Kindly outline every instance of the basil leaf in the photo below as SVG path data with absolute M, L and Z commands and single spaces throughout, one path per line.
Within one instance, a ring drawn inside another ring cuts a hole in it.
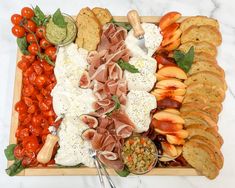
M 19 173 L 24 169 L 26 168 L 24 167 L 23 167 L 21 163 L 23 162 L 20 160 L 16 160 L 10 167 L 5 170 L 8 175 L 10 176 L 14 176 Z
M 112 113 L 113 112 L 116 110 L 120 109 L 121 105 L 119 100 L 117 96 L 115 94 L 114 96 L 113 94 L 112 99 L 115 103 L 115 105 L 114 109 L 110 112 L 106 113 L 107 116 L 110 116 Z
M 121 59 L 119 60 L 117 61 L 119 62 L 117 62 L 119 66 L 123 69 L 128 71 L 132 73 L 139 73 L 139 71 L 135 66 L 130 64 L 131 63 L 126 62 Z
M 192 65 L 194 58 L 194 47 L 192 46 L 187 53 L 184 53 L 178 50 L 174 51 L 174 53 L 173 57 L 175 60 L 177 65 L 181 68 L 187 73 L 190 69 Z
M 59 26 L 57 27 L 65 28 L 67 26 L 67 22 L 65 22 L 64 16 L 62 14 L 60 10 L 61 9 L 56 9 L 58 10 L 54 13 L 52 18 L 55 25 Z
M 15 160 L 14 151 L 14 150 L 16 146 L 16 144 L 12 144 L 8 145 L 6 149 L 4 151 L 5 155 L 8 161 L 9 160 Z
M 23 38 L 17 38 L 17 43 L 20 50 L 24 55 L 28 55 L 29 53 L 27 49 L 28 48 L 28 44 L 26 40 L 26 37 L 21 37 Z
M 51 16 L 46 17 L 43 21 L 42 24 L 44 27 L 50 19 L 51 17 Z
M 124 28 L 128 31 L 129 31 L 133 28 L 132 27 L 129 23 L 123 22 L 116 22 L 113 18 L 110 22 L 115 24 L 116 25 Z
M 74 166 L 65 166 L 57 164 L 57 168 L 78 168 L 82 166 L 84 164 L 80 163 Z
M 34 21 L 35 22 L 38 27 L 39 25 L 40 27 L 41 23 L 40 19 L 34 16 L 35 17 L 31 18 L 33 22 Z
M 123 170 L 121 171 L 115 171 L 119 176 L 123 177 L 127 177 L 130 173 L 129 169 L 125 166 Z
M 36 17 L 42 21 L 46 18 L 45 14 L 42 12 L 38 5 L 35 5 L 37 6 L 33 9 Z

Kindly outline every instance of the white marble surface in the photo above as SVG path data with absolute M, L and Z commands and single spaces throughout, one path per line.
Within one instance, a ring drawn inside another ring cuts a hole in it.
M 224 167 L 215 181 L 210 181 L 203 177 L 172 177 L 166 176 L 144 177 L 130 177 L 126 178 L 112 177 L 117 187 L 126 187 L 130 188 L 145 187 L 175 187 L 196 188 L 194 187 L 219 188 L 224 187 L 229 188 L 235 186 L 235 93 L 235 55 L 234 51 L 235 47 L 235 1 L 233 0 L 116 0 L 118 1 L 110 0 L 69 0 L 42 0 L 38 1 L 22 0 L 1 0 L 0 5 L 0 74 L 0 188 L 37 188 L 41 187 L 48 188 L 54 187 L 59 188 L 68 188 L 79 187 L 94 188 L 99 186 L 98 177 L 15 177 L 11 178 L 6 175 L 4 170 L 6 167 L 6 160 L 3 153 L 3 149 L 8 145 L 13 91 L 13 86 L 16 61 L 16 44 L 15 39 L 11 33 L 11 29 L 10 16 L 14 13 L 19 12 L 22 7 L 37 4 L 46 12 L 50 13 L 54 11 L 59 7 L 65 12 L 72 14 L 76 14 L 83 6 L 91 6 L 89 7 L 100 6 L 107 7 L 113 15 L 125 15 L 131 9 L 137 9 L 141 15 L 161 15 L 168 11 L 175 10 L 179 11 L 184 15 L 202 15 L 211 16 L 219 20 L 223 37 L 223 43 L 219 50 L 218 62 L 224 69 L 226 73 L 226 78 L 228 85 L 228 89 L 226 99 L 223 104 L 224 108 L 220 116 L 219 124 L 220 130 L 225 142 L 222 149 L 225 159 Z

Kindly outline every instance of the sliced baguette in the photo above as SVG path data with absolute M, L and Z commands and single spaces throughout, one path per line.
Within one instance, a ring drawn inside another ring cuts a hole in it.
M 212 85 L 200 83 L 191 83 L 187 88 L 185 96 L 189 95 L 190 94 L 199 94 L 205 96 L 205 98 L 208 98 L 208 101 L 212 102 L 221 102 L 223 101 L 225 97 L 225 93 L 223 89 Z
M 218 147 L 211 142 L 212 141 L 202 136 L 196 135 L 192 137 L 191 136 L 190 141 L 194 141 L 199 143 L 202 144 L 203 144 L 208 147 L 211 148 L 214 153 L 216 161 L 217 168 L 218 167 L 220 170 L 223 166 L 224 162 L 224 158 L 222 153 Z
M 185 104 L 181 106 L 180 111 L 182 113 L 186 112 L 195 111 L 203 113 L 211 117 L 211 119 L 217 123 L 218 121 L 218 113 L 212 108 L 207 108 L 208 106 L 201 103 L 185 103 Z
M 112 16 L 109 10 L 105 8 L 97 7 L 93 8 L 92 10 L 101 24 L 102 25 L 104 25 L 112 20 Z
M 227 88 L 225 81 L 222 77 L 220 77 L 216 74 L 212 72 L 208 71 L 201 71 L 203 72 L 196 73 L 188 77 L 188 79 L 186 79 L 184 83 L 188 86 L 189 85 L 195 83 L 201 83 L 206 84 L 213 85 L 217 87 L 221 88 L 225 91 Z
M 212 56 L 212 57 L 216 57 L 217 53 L 216 45 L 215 47 L 213 44 L 203 41 L 201 42 L 197 42 L 189 41 L 184 43 L 179 46 L 178 50 L 185 52 L 185 53 L 188 52 L 191 47 L 194 46 L 194 49 L 195 53 L 199 53 L 201 52 L 206 53 Z
M 184 31 L 183 32 L 181 36 L 181 43 L 184 43 L 189 41 L 200 42 L 205 41 L 212 44 L 216 46 L 219 46 L 222 42 L 222 37 L 220 32 L 215 27 L 207 25 L 195 26 L 197 25 L 192 25 Z
M 212 26 L 218 29 L 219 29 L 219 25 L 218 21 L 212 18 L 209 18 L 205 16 L 194 16 L 190 17 L 184 20 L 180 25 L 180 28 L 183 32 L 184 31 L 190 27 L 191 26 L 196 25 L 194 26 L 208 25 Z
M 219 170 L 215 162 L 215 157 L 212 151 L 202 144 L 194 142 L 189 141 L 184 144 L 182 153 L 185 160 L 193 167 L 204 175 L 210 179 L 214 179 L 219 174 Z
M 216 131 L 212 129 L 206 127 L 206 126 L 198 124 L 191 124 L 193 125 L 189 125 L 186 130 L 187 130 L 189 134 L 188 138 L 190 139 L 192 136 L 199 135 L 204 137 L 210 140 L 220 149 L 223 144 L 223 140 L 220 134 Z
M 84 48 L 89 51 L 91 51 L 96 50 L 97 46 L 98 45 L 100 41 L 101 31 L 101 25 L 99 21 L 96 17 L 94 13 L 87 7 L 82 9 L 81 9 L 77 17 L 76 22 L 78 28 L 78 32 L 76 40 L 76 43 L 79 47 Z
M 194 62 L 191 67 L 188 73 L 188 75 L 191 75 L 199 72 L 206 71 L 210 71 L 219 75 L 220 76 L 224 77 L 225 73 L 224 75 L 224 70 L 216 63 L 208 61 L 194 61 Z
M 185 121 L 184 126 L 187 127 L 191 125 L 192 124 L 200 124 L 205 126 L 209 128 L 210 127 L 211 129 L 211 127 L 215 129 L 219 128 L 218 127 L 216 122 L 212 120 L 210 116 L 202 112 L 198 111 L 192 111 L 188 112 L 182 112 L 181 115 Z
M 213 63 L 216 63 L 216 61 L 215 57 L 209 54 L 210 53 L 202 52 L 195 52 L 194 55 L 194 59 L 195 63 L 197 61 L 209 61 Z

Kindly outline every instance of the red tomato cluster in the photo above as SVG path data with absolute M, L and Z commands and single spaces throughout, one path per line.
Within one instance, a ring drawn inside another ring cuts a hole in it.
M 44 143 L 47 135 L 49 133 L 48 126 L 54 125 L 54 121 L 57 115 L 53 112 L 51 92 L 56 83 L 54 72 L 54 68 L 52 65 L 48 64 L 46 60 L 40 59 L 37 55 L 38 52 L 44 53 L 54 62 L 56 58 L 56 48 L 45 39 L 45 26 L 38 26 L 31 20 L 34 15 L 34 11 L 30 8 L 26 7 L 21 10 L 21 15 L 17 14 L 12 15 L 11 20 L 14 25 L 12 29 L 13 34 L 17 37 L 26 36 L 27 43 L 29 44 L 28 49 L 30 55 L 23 55 L 17 65 L 22 71 L 22 92 L 21 100 L 15 104 L 15 109 L 19 114 L 19 125 L 15 135 L 19 144 L 14 148 L 14 154 L 17 159 L 22 160 L 22 166 L 37 166 L 38 164 L 36 157 Z M 53 158 L 49 163 L 49 164 L 53 163 Z M 55 148 L 54 155 L 56 154 L 56 146 Z M 23 22 L 25 26 L 21 26 Z M 60 126 L 58 122 L 56 126 Z

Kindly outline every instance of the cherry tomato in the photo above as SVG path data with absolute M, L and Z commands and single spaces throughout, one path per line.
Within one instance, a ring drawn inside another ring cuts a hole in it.
M 38 37 L 37 36 L 30 33 L 29 33 L 26 35 L 26 39 L 28 43 L 36 43 L 38 41 Z M 36 38 L 36 39 L 35 40 L 35 38 Z
M 56 59 L 56 48 L 54 47 L 49 47 L 45 50 L 45 54 L 48 55 L 49 58 L 53 61 L 57 60 Z
M 24 167 L 28 167 L 30 164 L 32 160 L 33 159 L 31 159 L 28 157 L 24 157 L 21 163 L 22 166 Z
M 47 49 L 47 48 L 52 46 L 52 44 L 48 42 L 48 41 L 44 38 L 40 40 L 40 47 L 43 49 Z
M 31 20 L 27 20 L 26 24 L 23 25 L 26 27 L 25 30 L 26 32 L 30 32 L 31 31 L 32 32 L 36 32 L 37 25 L 35 24 L 36 23 Z
M 39 102 L 43 101 L 44 97 L 41 93 L 40 93 L 36 95 L 36 97 Z
M 33 55 L 37 55 L 40 49 L 39 48 L 37 44 L 35 43 L 33 43 L 28 46 L 28 51 Z
M 39 144 L 36 136 L 29 136 L 25 138 L 24 137 L 23 143 L 22 141 L 23 147 L 24 147 L 26 151 L 32 152 L 36 152 L 36 151 L 39 146 Z
M 36 105 L 34 104 L 32 105 L 28 108 L 27 112 L 31 114 L 35 113 L 36 109 Z
M 19 160 L 23 159 L 24 155 L 25 154 L 24 149 L 21 145 L 17 145 L 14 149 L 14 154 L 15 158 L 17 158 Z
M 27 118 L 27 113 L 20 113 L 18 117 L 19 121 L 22 122 Z
M 43 112 L 43 115 L 48 116 L 46 117 L 54 117 L 55 116 L 55 112 L 52 110 L 47 111 Z M 53 118 L 53 122 L 54 122 L 54 118 Z
M 36 34 L 39 38 L 43 39 L 41 38 L 45 38 L 45 35 L 46 31 L 44 26 L 39 26 L 41 27 L 37 27 L 36 30 Z
M 21 113 L 25 113 L 27 111 L 27 107 L 25 103 L 22 101 L 20 101 L 16 103 L 15 108 L 16 111 Z
M 38 114 L 40 115 L 34 115 L 32 118 L 32 125 L 35 126 L 39 126 L 41 123 L 43 119 L 42 115 Z
M 32 72 L 29 76 L 29 80 L 32 85 L 35 85 L 35 82 L 37 75 L 35 72 Z
M 30 131 L 32 134 L 32 135 L 36 136 L 40 136 L 42 133 L 43 129 L 39 126 L 31 125 L 30 127 Z
M 30 96 L 34 93 L 34 89 L 33 85 L 30 84 L 23 87 L 23 89 L 22 94 L 23 92 L 23 96 L 28 96 L 26 97 Z
M 46 83 L 47 79 L 44 75 L 38 75 L 36 78 L 35 82 L 38 87 L 41 87 Z
M 26 18 L 29 19 L 30 19 L 34 16 L 34 12 L 31 8 L 27 7 L 25 7 L 21 9 L 21 15 Z
M 30 84 L 29 78 L 25 76 L 23 76 L 23 84 L 26 85 Z
M 33 100 L 31 98 L 27 97 L 23 97 L 23 99 L 24 103 L 28 106 L 31 106 L 33 104 Z
M 35 55 L 30 54 L 28 55 L 24 55 L 23 54 L 22 59 L 26 59 L 31 63 L 33 63 L 35 60 Z
M 56 83 L 53 83 L 49 84 L 46 88 L 47 91 L 50 92 L 51 92 L 54 87 Z
M 21 59 L 17 64 L 18 68 L 20 68 L 22 71 L 26 71 L 29 65 L 29 62 L 26 60 Z
M 29 136 L 30 132 L 29 133 L 29 128 L 24 128 L 18 127 L 17 131 L 16 132 L 16 137 L 21 140 L 22 140 L 27 137 Z
M 34 71 L 33 67 L 31 65 L 23 74 L 24 77 L 29 77 Z
M 26 125 L 25 126 L 29 124 L 31 122 L 32 118 L 31 114 L 28 114 L 27 116 L 22 123 L 22 125 Z
M 44 71 L 48 72 L 49 71 L 53 70 L 54 67 L 46 62 L 47 61 L 43 60 L 40 62 L 40 66 L 43 67 Z
M 50 93 L 50 91 L 46 89 L 42 88 L 41 90 L 41 94 L 45 96 L 48 96 Z
M 40 102 L 39 103 L 39 108 L 42 110 L 40 111 L 45 111 L 49 110 L 49 106 L 43 101 L 42 101 Z
M 11 22 L 15 25 L 19 25 L 21 22 L 23 18 L 21 15 L 17 14 L 13 14 L 11 17 Z
M 35 71 L 37 75 L 41 75 L 43 72 L 43 68 L 40 66 L 40 62 L 39 61 L 35 61 L 32 65 L 34 69 L 34 71 Z
M 22 27 L 18 25 L 15 25 L 12 27 L 12 31 L 13 35 L 19 38 L 23 37 L 25 34 L 25 29 Z

